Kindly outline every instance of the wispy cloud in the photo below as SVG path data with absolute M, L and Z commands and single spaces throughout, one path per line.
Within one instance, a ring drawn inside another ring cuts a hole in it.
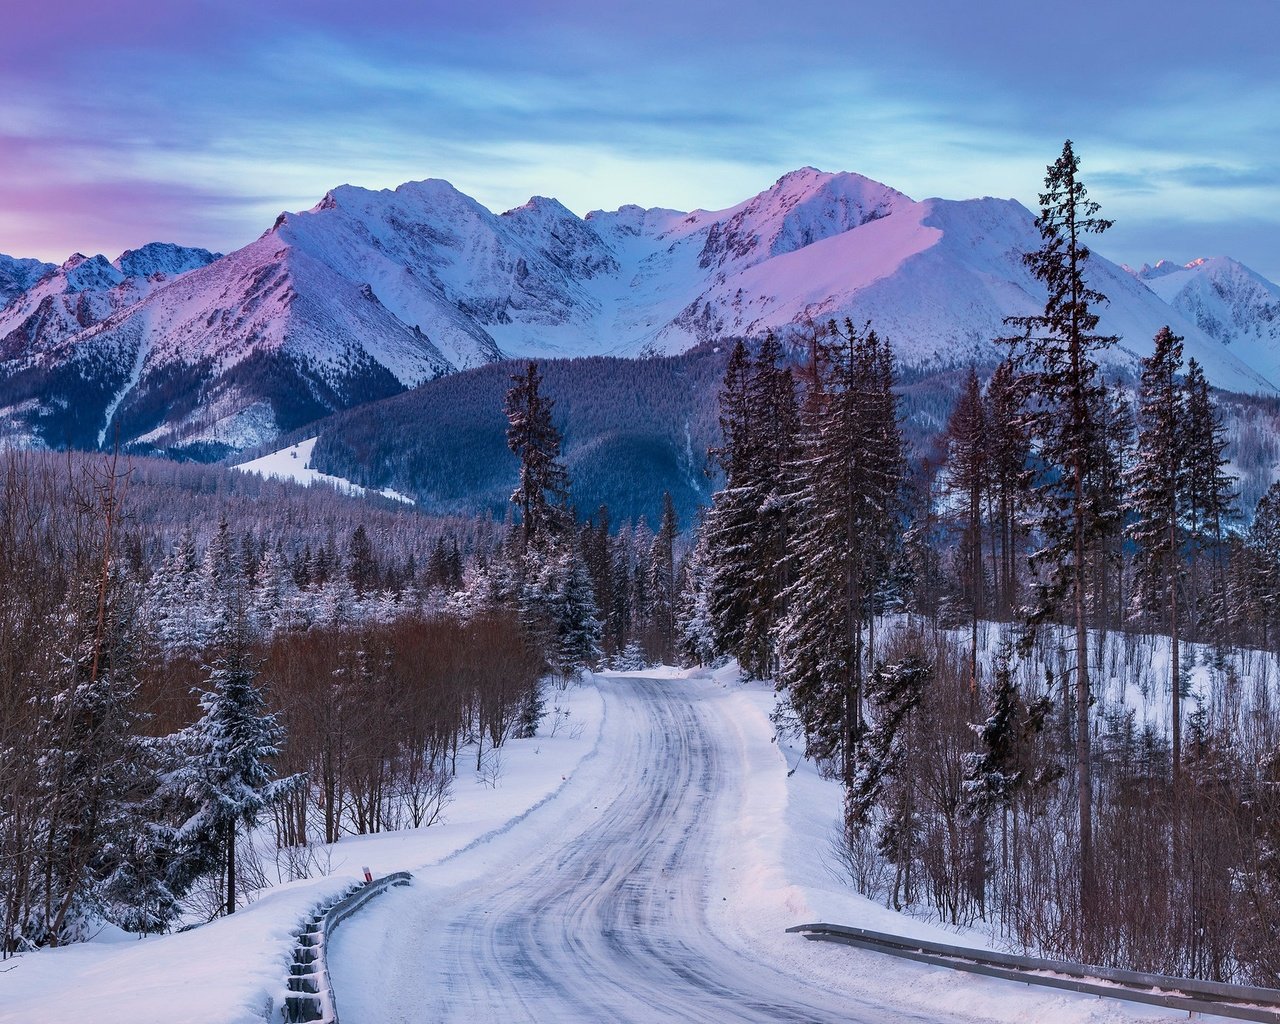
M 1111 216 L 1137 224 L 1116 245 L 1174 243 L 1181 225 L 1217 224 L 1225 252 L 1253 246 L 1247 224 L 1275 217 L 1279 157 L 1272 123 L 1280 92 L 1272 41 L 1280 18 L 1274 5 L 1255 5 L 1248 32 L 1208 8 L 1165 19 L 1095 0 L 1073 6 L 1075 38 L 1054 37 L 1021 2 L 994 0 L 977 7 L 944 0 L 910 0 L 886 18 L 840 0 L 799 0 L 783 8 L 758 0 L 604 5 L 577 0 L 497 4 L 286 2 L 276 5 L 200 0 L 160 7 L 130 0 L 105 8 L 73 0 L 13 14 L 0 41 L 0 249 L 57 258 L 73 249 L 117 249 L 159 235 L 225 249 L 253 238 L 279 209 L 310 206 L 327 187 L 344 182 L 384 188 L 412 178 L 443 176 L 495 209 L 516 205 L 533 193 L 553 194 L 578 211 L 630 201 L 679 207 L 728 205 L 801 163 L 860 171 L 918 196 L 1008 195 L 1033 206 L 1043 169 L 1067 135 L 1077 140 L 1091 188 Z M 1280 270 L 1264 253 L 1259 269 L 1276 277 Z

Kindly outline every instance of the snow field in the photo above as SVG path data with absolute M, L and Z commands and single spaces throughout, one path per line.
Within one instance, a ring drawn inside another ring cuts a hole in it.
M 318 438 L 311 438 L 256 459 L 230 467 L 243 472 L 254 473 L 269 479 L 279 479 L 292 481 L 308 486 L 323 484 L 331 486 L 341 493 L 359 497 L 369 493 L 367 489 L 342 478 L 325 474 L 311 468 L 312 454 Z M 384 497 L 410 505 L 416 504 L 413 499 L 391 488 L 373 492 Z
M 415 871 L 452 858 L 465 863 L 471 850 L 490 847 L 536 807 L 549 800 L 594 758 L 600 739 L 605 706 L 591 680 L 563 691 L 550 689 L 539 736 L 525 740 L 511 739 L 493 754 L 486 751 L 486 773 L 475 773 L 475 748 L 461 750 L 451 798 L 440 823 L 424 829 L 345 838 L 315 855 L 328 874 L 272 887 L 234 915 L 179 934 L 140 939 L 117 930 L 104 931 L 96 941 L 0 960 L 0 1024 L 176 1024 L 259 1024 L 266 1019 L 275 1023 L 286 992 L 286 975 L 296 934 L 314 906 L 344 891 L 368 865 L 375 877 L 399 870 Z M 374 901 L 394 900 L 399 889 Z M 275 865 L 264 863 L 263 870 L 270 876 Z

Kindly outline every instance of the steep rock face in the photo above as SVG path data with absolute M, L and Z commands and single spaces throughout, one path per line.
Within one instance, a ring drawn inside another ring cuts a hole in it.
M 860 175 L 803 168 L 729 210 L 684 212 L 628 206 L 578 217 L 554 199 L 538 198 L 497 215 L 442 180 L 413 181 L 390 191 L 335 187 L 309 212 L 282 214 L 258 240 L 226 256 L 155 242 L 115 259 L 76 255 L 59 267 L 0 259 L 0 281 L 23 289 L 0 312 L 0 433 L 50 445 L 128 443 L 204 455 L 260 443 L 320 415 L 410 388 L 442 374 L 511 357 L 672 354 L 728 336 L 805 330 L 830 319 L 873 322 L 908 366 L 943 367 L 998 358 L 1005 317 L 1039 312 L 1045 293 L 1024 267 L 1021 255 L 1040 244 L 1032 214 L 1013 200 L 915 200 Z M 1102 330 L 1124 337 L 1110 358 L 1124 364 L 1147 351 L 1155 331 L 1168 322 L 1215 383 L 1234 390 L 1271 391 L 1280 374 L 1276 326 L 1279 289 L 1229 260 L 1129 273 L 1099 257 L 1091 265 L 1092 283 L 1111 299 L 1102 311 Z
M 1227 257 L 1200 258 L 1182 266 L 1161 259 L 1154 267 L 1146 265 L 1132 273 L 1206 335 L 1223 344 L 1232 346 L 1232 351 L 1275 381 L 1280 375 L 1280 287 L 1257 274 L 1239 262 Z

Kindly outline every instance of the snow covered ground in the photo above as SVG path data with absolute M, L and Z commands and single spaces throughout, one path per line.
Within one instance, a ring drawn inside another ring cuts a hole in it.
M 769 721 L 776 697 L 768 685 L 740 683 L 732 666 L 714 673 L 666 669 L 601 675 L 587 685 L 556 694 L 541 736 L 502 747 L 497 782 L 462 773 L 444 823 L 424 830 L 345 839 L 333 848 L 329 876 L 277 887 L 235 916 L 179 935 L 143 940 L 104 937 L 87 945 L 27 955 L 0 965 L 0 1023 L 201 1021 L 213 1024 L 253 1024 L 278 1013 L 293 934 L 310 907 L 348 884 L 366 863 L 378 875 L 405 868 L 415 873 L 414 885 L 382 895 L 336 934 L 329 957 L 343 1024 L 462 1020 L 611 1021 L 1031 1021 L 1067 1024 L 1184 1019 L 1158 1009 L 985 979 L 786 934 L 787 926 L 821 920 L 981 945 L 985 939 L 894 913 L 852 892 L 835 867 L 829 844 L 840 810 L 839 786 L 821 778 Z
M 555 799 L 532 811 L 522 824 L 428 870 L 344 926 L 329 953 L 336 997 L 343 1024 L 465 1020 L 551 1021 L 780 1020 L 828 1021 L 973 1020 L 1088 1022 L 1179 1019 L 1148 1008 L 984 979 L 785 934 L 789 925 L 823 920 L 955 940 L 955 933 L 898 915 L 853 893 L 833 872 L 827 847 L 841 807 L 838 785 L 820 779 L 787 742 L 779 743 L 769 719 L 775 696 L 766 686 L 740 684 L 733 668 L 716 673 L 642 672 L 603 676 L 604 739 Z M 966 933 L 963 941 L 980 946 L 982 937 Z
M 0 1023 L 9 1024 L 166 1024 L 188 1021 L 204 1024 L 277 1024 L 285 992 L 285 977 L 296 932 L 312 907 L 353 883 L 367 864 L 376 876 L 404 869 L 431 874 L 429 866 L 469 848 L 484 848 L 561 790 L 587 760 L 596 756 L 603 718 L 603 704 L 597 688 L 589 683 L 563 691 L 551 691 L 540 735 L 530 740 L 511 740 L 497 751 L 501 767 L 482 778 L 460 762 L 451 804 L 445 809 L 443 822 L 426 829 L 344 839 L 318 856 L 329 874 L 268 889 L 253 904 L 232 916 L 177 935 L 138 939 L 117 931 L 85 944 L 22 955 L 0 963 Z
M 311 468 L 311 460 L 317 438 L 312 438 L 245 463 L 234 465 L 233 469 L 256 474 L 268 478 L 290 480 L 309 486 L 319 483 L 331 486 L 343 493 L 355 496 L 364 496 L 368 490 L 343 478 L 322 473 Z M 411 505 L 415 504 L 413 499 L 391 488 L 387 488 L 374 492 L 387 498 Z

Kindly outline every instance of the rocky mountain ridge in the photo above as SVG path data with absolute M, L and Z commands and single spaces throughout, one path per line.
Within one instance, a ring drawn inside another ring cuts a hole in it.
M 1039 245 L 1032 213 L 1013 200 L 917 200 L 867 177 L 805 168 L 790 172 L 764 191 L 727 210 L 686 212 L 630 206 L 579 216 L 545 196 L 498 215 L 440 179 L 412 182 L 382 192 L 341 185 L 304 213 L 285 213 L 255 242 L 224 256 L 158 242 L 109 260 L 77 254 L 58 267 L 0 257 L 0 297 L 12 293 L 0 314 L 0 433 L 33 445 L 92 447 L 119 441 L 139 448 L 208 458 L 261 443 L 328 413 L 401 392 L 439 376 L 511 357 L 674 354 L 719 338 L 797 331 L 834 317 L 873 321 L 906 366 L 926 368 L 995 361 L 1005 316 L 1039 312 L 1044 292 L 1023 266 L 1021 254 Z M 1111 358 L 1129 364 L 1147 350 L 1155 331 L 1168 322 L 1218 386 L 1237 391 L 1274 393 L 1280 376 L 1275 287 L 1242 267 L 1129 272 L 1099 257 L 1092 264 L 1092 284 L 1110 297 L 1101 328 L 1125 339 Z

